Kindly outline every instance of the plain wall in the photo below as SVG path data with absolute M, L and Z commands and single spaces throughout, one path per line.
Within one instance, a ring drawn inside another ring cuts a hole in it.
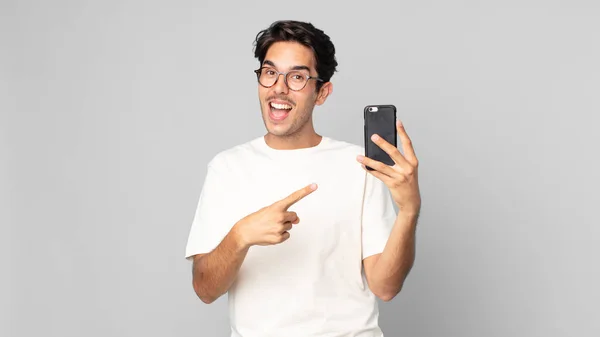
M 395 104 L 420 158 L 420 184 L 424 204 L 418 230 L 416 262 L 401 293 L 391 303 L 380 302 L 382 328 L 387 336 L 600 336 L 598 173 L 600 94 L 600 6 L 597 1 L 456 1 L 325 2 L 79 1 L 0 1 L 1 193 L 2 202 L 0 336 L 229 336 L 226 296 L 207 306 L 192 292 L 190 263 L 184 259 L 185 244 L 209 160 L 218 152 L 265 133 L 259 109 L 252 42 L 257 32 L 279 18 L 310 21 L 330 35 L 336 47 L 340 71 L 333 76 L 334 94 L 314 112 L 316 131 L 324 135 L 363 145 L 362 108 L 368 104 Z

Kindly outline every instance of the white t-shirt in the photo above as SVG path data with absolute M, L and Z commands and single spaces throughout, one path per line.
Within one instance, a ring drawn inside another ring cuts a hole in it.
M 290 230 L 291 237 L 281 244 L 251 247 L 228 294 L 229 314 L 233 337 L 306 336 L 338 337 L 382 337 L 383 333 L 378 325 L 379 310 L 376 298 L 367 285 L 361 259 L 382 252 L 392 229 L 396 214 L 388 188 L 379 180 L 363 170 L 355 156 L 365 153 L 363 147 L 324 136 L 317 146 L 302 149 L 278 150 L 269 147 L 262 136 L 217 154 L 208 165 L 206 177 L 189 235 L 185 256 L 189 261 L 194 254 L 208 253 L 217 246 L 235 223 L 247 215 L 286 197 L 293 192 L 313 182 L 318 184 L 318 189 L 290 207 L 289 211 L 296 211 L 301 221 Z

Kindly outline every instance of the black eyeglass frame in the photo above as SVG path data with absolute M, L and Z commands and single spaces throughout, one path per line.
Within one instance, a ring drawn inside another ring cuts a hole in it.
M 257 76 L 257 80 L 260 85 L 266 88 L 270 88 L 278 82 L 280 75 L 284 75 L 284 82 L 289 89 L 293 91 L 300 91 L 304 89 L 308 83 L 310 79 L 315 79 L 315 80 L 320 82 L 324 82 L 324 80 L 320 78 L 308 75 L 304 76 L 306 79 L 306 81 L 301 89 L 292 89 L 289 85 L 287 81 L 287 76 L 290 72 L 299 71 L 297 70 L 291 70 L 285 73 L 280 72 L 275 69 L 271 67 L 261 67 L 261 68 L 254 70 L 254 71 Z M 270 86 L 266 86 L 264 85 L 260 82 L 260 78 L 261 70 L 265 68 L 267 68 L 272 70 L 276 72 L 277 74 L 276 80 Z

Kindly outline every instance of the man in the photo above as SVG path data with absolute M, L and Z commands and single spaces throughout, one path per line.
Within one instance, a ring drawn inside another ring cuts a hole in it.
M 227 292 L 233 337 L 298 336 L 340 336 L 367 337 L 384 336 L 378 324 L 377 297 L 388 302 L 398 293 L 414 262 L 415 230 L 421 203 L 417 175 L 417 161 L 410 140 L 401 123 L 396 125 L 404 153 L 380 138 L 371 139 L 394 159 L 395 165 L 391 166 L 362 157 L 365 148 L 317 134 L 314 129 L 312 116 L 314 105 L 322 105 L 334 89 L 330 80 L 337 65 L 334 46 L 326 34 L 309 23 L 282 20 L 257 34 L 255 54 L 260 64 L 257 74 L 259 99 L 267 134 L 221 152 L 210 161 L 186 248 L 186 258 L 193 261 L 193 288 L 203 302 L 211 303 Z M 366 171 L 365 165 L 372 167 L 377 171 Z M 397 215 L 393 203 L 400 209 Z

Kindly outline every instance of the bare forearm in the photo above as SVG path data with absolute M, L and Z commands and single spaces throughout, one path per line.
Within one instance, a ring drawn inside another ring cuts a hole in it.
M 236 234 L 235 225 L 218 246 L 211 252 L 194 260 L 193 271 L 193 283 L 195 292 L 201 299 L 204 303 L 210 303 L 214 301 L 226 292 L 233 283 L 246 256 L 248 249 L 241 241 Z
M 387 298 L 391 298 L 400 292 L 405 279 L 413 265 L 415 257 L 415 240 L 416 224 L 418 215 L 405 215 L 400 213 L 396 219 L 390 236 L 382 253 L 375 264 L 374 269 L 373 279 L 380 293 L 385 295 Z

